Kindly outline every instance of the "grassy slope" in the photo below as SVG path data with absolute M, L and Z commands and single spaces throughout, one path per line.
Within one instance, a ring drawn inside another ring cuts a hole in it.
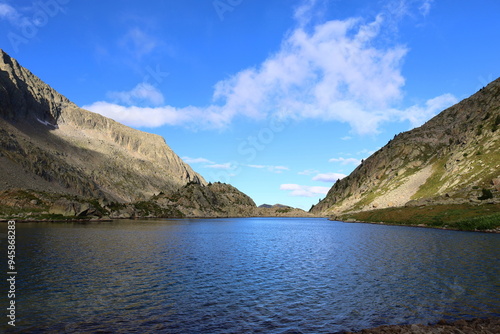
M 459 204 L 451 205 L 436 205 L 421 207 L 403 207 L 382 209 L 346 214 L 339 217 L 343 220 L 354 220 L 368 222 L 383 222 L 389 224 L 423 226 L 473 231 L 474 230 L 500 230 L 500 204 L 485 204 L 481 205 Z

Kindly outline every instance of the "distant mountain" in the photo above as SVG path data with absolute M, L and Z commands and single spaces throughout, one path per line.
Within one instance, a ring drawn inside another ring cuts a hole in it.
M 133 129 L 102 116 L 80 108 L 61 95 L 11 58 L 0 49 L 0 190 L 16 188 L 55 192 L 65 194 L 93 197 L 121 202 L 144 200 L 160 192 L 173 192 L 190 182 L 205 185 L 206 181 L 173 152 L 162 137 Z
M 310 212 L 322 215 L 333 215 L 393 207 L 412 206 L 422 206 L 440 204 L 477 204 L 487 202 L 500 202 L 500 79 L 497 79 L 472 96 L 445 110 L 420 127 L 398 135 L 386 145 L 364 161 L 347 177 L 336 182 L 322 201 L 312 208 Z
M 270 205 L 268 204 L 263 204 L 258 207 L 260 208 L 292 208 L 290 207 L 285 205 L 279 204 Z

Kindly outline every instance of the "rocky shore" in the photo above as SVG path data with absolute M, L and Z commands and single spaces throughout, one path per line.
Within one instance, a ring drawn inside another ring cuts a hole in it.
M 364 329 L 358 332 L 340 332 L 344 334 L 423 334 L 496 334 L 500 333 L 500 318 L 492 318 L 488 319 L 459 320 L 454 322 L 447 322 L 442 320 L 436 324 L 430 325 L 415 324 L 411 325 L 404 325 L 382 326 L 370 329 Z

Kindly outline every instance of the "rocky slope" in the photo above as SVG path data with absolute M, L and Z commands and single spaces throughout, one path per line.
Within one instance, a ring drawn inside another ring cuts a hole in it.
M 364 161 L 347 177 L 339 181 L 331 188 L 326 197 L 310 210 L 313 214 L 332 215 L 391 207 L 490 202 L 500 202 L 500 79 L 497 79 L 472 96 L 445 110 L 420 127 L 398 135 L 385 146 Z
M 138 203 L 134 204 L 135 209 L 140 209 L 142 205 L 151 205 L 162 210 L 166 210 L 165 214 L 157 214 L 150 212 L 151 216 L 161 217 L 162 216 L 167 217 L 176 215 L 180 217 L 234 217 L 251 216 L 257 207 L 252 199 L 234 187 L 230 185 L 217 182 L 206 186 L 195 183 L 190 183 L 181 188 L 176 192 L 172 194 L 160 194 L 151 198 L 148 202 Z M 143 213 L 139 212 L 139 216 L 148 216 Z
M 271 217 L 312 217 L 316 215 L 306 212 L 302 209 L 291 207 L 286 205 L 278 204 L 271 205 L 267 204 L 262 204 L 264 205 L 259 206 L 257 211 L 256 216 Z
M 147 199 L 159 192 L 173 192 L 190 182 L 206 185 L 205 180 L 180 159 L 165 142 L 162 137 L 133 129 L 97 114 L 81 109 L 42 81 L 0 49 L 0 190 L 15 188 L 54 192 L 64 194 L 84 196 L 121 202 L 129 202 Z
M 252 199 L 231 185 L 220 183 L 211 183 L 207 185 L 191 182 L 174 192 L 157 194 L 148 199 L 129 203 L 123 203 L 76 196 L 29 190 L 12 189 L 0 192 L 0 220 L 4 219 L 32 220 L 101 219 L 142 218 L 193 218 L 202 217 L 206 218 L 225 217 L 312 217 L 315 216 L 302 210 L 281 205 L 267 208 L 256 207 Z

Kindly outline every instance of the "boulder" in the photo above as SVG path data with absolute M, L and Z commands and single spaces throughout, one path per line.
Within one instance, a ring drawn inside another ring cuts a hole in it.
M 491 181 L 491 182 L 497 191 L 500 191 L 500 178 L 496 178 Z

